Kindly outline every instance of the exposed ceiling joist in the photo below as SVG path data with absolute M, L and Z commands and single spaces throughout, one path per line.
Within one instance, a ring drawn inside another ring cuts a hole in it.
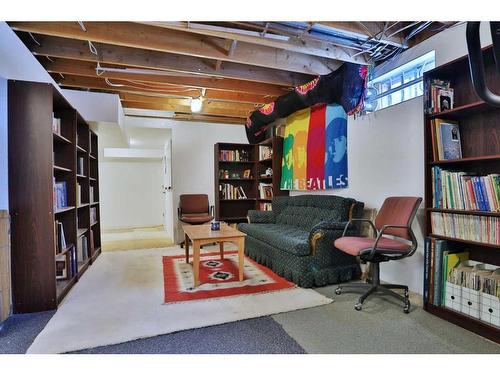
M 142 23 L 179 31 L 184 31 L 201 35 L 209 35 L 215 37 L 225 38 L 244 42 L 301 53 L 319 57 L 343 61 L 354 62 L 364 64 L 366 61 L 363 56 L 352 57 L 346 50 L 333 43 L 316 40 L 301 40 L 297 38 L 289 37 L 284 37 L 278 38 L 273 34 L 268 34 L 264 36 L 259 32 L 239 29 L 208 25 L 192 22 L 144 22 Z
M 54 79 L 61 87 L 84 88 L 120 93 L 118 92 L 126 92 L 140 94 L 151 94 L 164 95 L 168 97 L 186 98 L 199 96 L 199 90 L 195 89 L 183 91 L 158 89 L 147 85 L 135 85 L 123 80 L 114 79 L 109 81 L 112 85 L 106 83 L 105 79 L 80 76 L 67 74 L 63 77 L 53 73 L 52 75 Z M 204 97 L 208 99 L 231 102 L 238 102 L 254 104 L 265 104 L 275 99 L 275 97 L 271 97 L 255 94 L 235 92 L 229 92 L 206 89 Z
M 173 30 L 158 32 L 158 27 L 130 22 L 85 22 L 86 31 L 83 31 L 78 22 L 10 22 L 9 25 L 15 30 L 55 36 L 113 44 L 124 46 L 212 59 L 283 70 L 301 73 L 318 75 L 327 74 L 340 66 L 339 62 L 300 53 L 265 46 L 261 46 L 244 42 L 239 43 L 232 56 L 228 56 L 225 48 L 226 39 L 198 35 L 190 33 Z
M 99 70 L 99 77 L 104 78 L 148 82 L 159 84 L 163 84 L 177 87 L 181 86 L 195 88 L 202 88 L 227 91 L 244 92 L 254 93 L 264 95 L 274 95 L 278 96 L 288 92 L 287 88 L 279 86 L 231 79 L 216 79 L 205 77 L 180 77 L 165 75 L 168 72 L 157 71 L 137 70 L 127 70 L 124 68 L 106 67 L 105 65 L 100 66 L 103 70 Z M 47 59 L 41 58 L 41 63 L 48 72 L 53 73 L 59 73 L 92 77 L 97 77 L 96 68 L 97 64 L 92 62 L 80 61 L 58 58 L 53 61 Z
M 176 105 L 168 103 L 150 103 L 130 101 L 122 101 L 122 106 L 125 108 L 137 108 L 154 110 L 169 111 L 173 111 L 177 113 L 192 114 L 190 106 L 184 106 Z M 248 111 L 241 111 L 229 110 L 217 108 L 212 108 L 208 106 L 204 106 L 197 114 L 204 115 L 214 115 L 224 117 L 238 118 L 245 119 L 248 115 Z
M 30 50 L 37 55 L 55 57 L 86 61 L 91 61 L 142 68 L 189 73 L 194 75 L 218 77 L 273 84 L 285 86 L 294 86 L 305 83 L 313 78 L 313 76 L 279 70 L 246 65 L 229 62 L 224 62 L 217 70 L 215 62 L 194 57 L 127 47 L 117 46 L 109 44 L 93 43 L 98 51 L 98 56 L 91 53 L 87 41 L 41 35 L 36 35 L 37 45 L 26 33 L 18 33 L 25 44 L 29 46 Z

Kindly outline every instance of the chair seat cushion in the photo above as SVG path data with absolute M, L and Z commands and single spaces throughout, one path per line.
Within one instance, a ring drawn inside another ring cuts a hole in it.
M 305 231 L 293 226 L 273 224 L 241 223 L 238 228 L 243 232 L 267 244 L 285 252 L 298 256 L 306 256 L 311 255 L 311 249 L 308 242 L 309 232 Z
M 201 213 L 197 214 L 183 214 L 180 219 L 183 222 L 191 224 L 201 224 L 209 222 L 213 220 L 213 216 L 204 213 Z
M 359 237 L 343 237 L 338 239 L 334 242 L 334 246 L 340 250 L 351 255 L 356 256 L 362 255 L 371 251 L 376 240 L 375 238 Z M 377 245 L 377 253 L 382 254 L 402 254 L 408 252 L 412 246 L 401 241 L 385 237 L 381 237 Z

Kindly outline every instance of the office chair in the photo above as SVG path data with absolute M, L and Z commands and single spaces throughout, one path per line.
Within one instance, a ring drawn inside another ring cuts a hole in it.
M 373 270 L 370 283 L 356 283 L 338 286 L 335 292 L 338 295 L 342 293 L 344 287 L 349 287 L 367 289 L 355 305 L 355 309 L 359 311 L 367 297 L 376 292 L 380 292 L 394 297 L 404 302 L 404 312 L 409 314 L 410 308 L 409 293 L 408 286 L 395 284 L 380 284 L 380 263 L 390 261 L 399 260 L 413 255 L 419 245 L 411 228 L 412 223 L 422 199 L 418 197 L 389 197 L 384 202 L 375 219 L 375 223 L 367 219 L 352 219 L 346 224 L 342 237 L 335 241 L 334 245 L 337 249 L 354 256 L 358 256 L 362 262 L 370 262 L 373 266 Z M 368 222 L 376 234 L 376 238 L 356 237 L 345 236 L 349 226 L 358 222 Z M 405 292 L 403 296 L 393 291 L 392 289 L 401 289 Z
M 195 225 L 199 225 L 211 222 L 215 216 L 213 214 L 214 206 L 209 206 L 208 194 L 182 194 L 179 199 L 178 216 L 178 220 L 184 223 Z M 184 247 L 185 240 L 179 246 Z

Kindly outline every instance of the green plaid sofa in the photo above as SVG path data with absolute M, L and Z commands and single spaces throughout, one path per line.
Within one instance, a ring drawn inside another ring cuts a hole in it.
M 290 197 L 275 197 L 272 202 L 273 211 L 248 211 L 248 223 L 242 223 L 238 225 L 239 230 L 247 234 L 245 241 L 245 254 L 257 262 L 270 268 L 276 273 L 302 287 L 313 287 L 343 282 L 359 277 L 360 271 L 356 258 L 334 248 L 333 241 L 341 236 L 346 223 L 351 218 L 361 218 L 364 204 L 351 199 L 336 196 L 314 195 L 301 195 Z M 348 231 L 350 235 L 357 235 L 360 230 L 356 227 Z

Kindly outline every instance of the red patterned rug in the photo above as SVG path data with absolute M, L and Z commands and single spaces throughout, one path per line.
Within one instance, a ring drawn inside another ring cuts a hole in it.
M 172 256 L 163 256 L 164 290 L 165 294 L 164 299 L 166 303 L 249 294 L 281 290 L 296 287 L 293 283 L 277 275 L 269 269 L 246 257 L 244 263 L 244 278 L 243 282 L 238 282 L 238 258 L 237 251 L 229 251 L 224 254 L 225 259 L 221 260 L 218 252 L 202 254 L 200 261 L 200 284 L 198 288 L 193 288 L 193 279 L 192 264 L 186 264 L 184 255 Z

